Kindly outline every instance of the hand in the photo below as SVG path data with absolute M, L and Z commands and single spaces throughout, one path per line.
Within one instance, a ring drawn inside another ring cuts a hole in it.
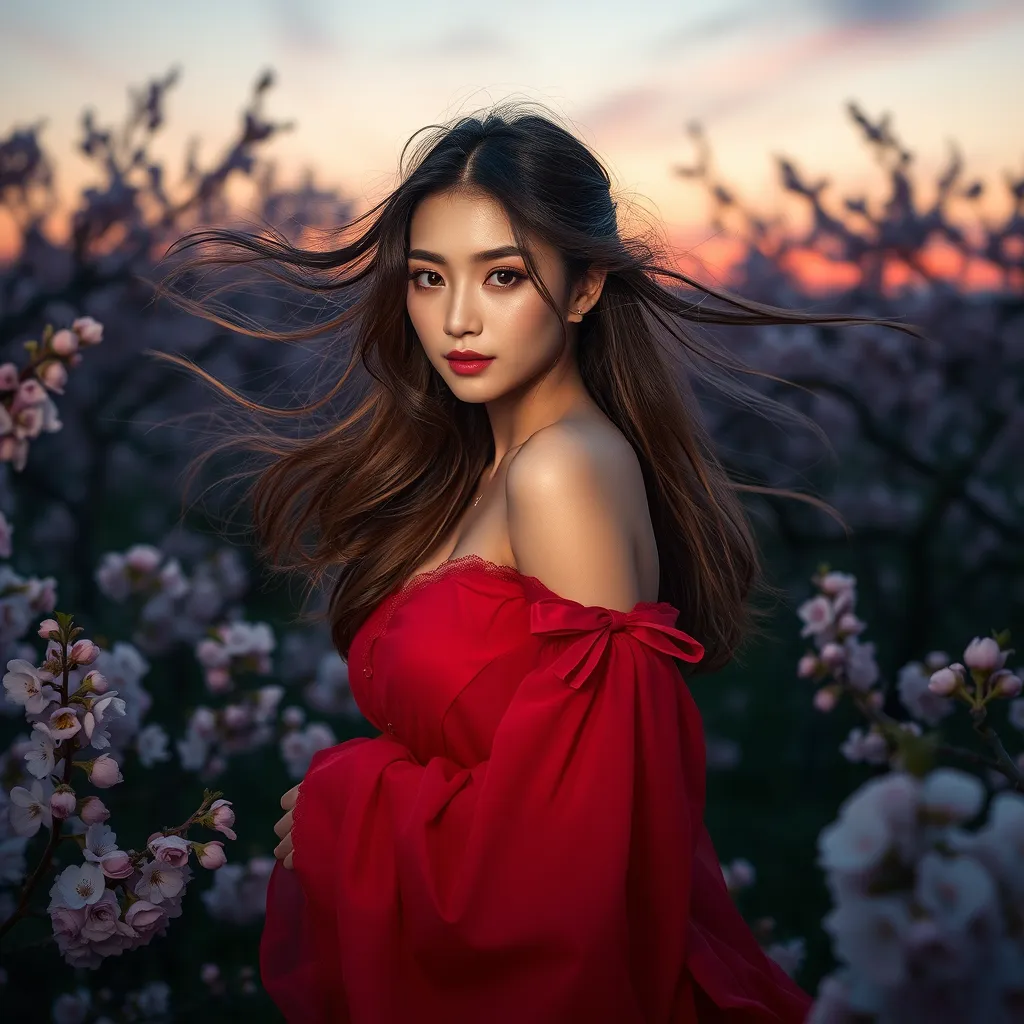
M 291 833 L 293 822 L 293 811 L 299 791 L 299 785 L 296 785 L 282 796 L 280 806 L 288 812 L 278 820 L 274 827 L 274 832 L 282 841 L 274 848 L 274 855 L 282 861 L 284 867 L 290 870 L 293 866 L 293 849 Z

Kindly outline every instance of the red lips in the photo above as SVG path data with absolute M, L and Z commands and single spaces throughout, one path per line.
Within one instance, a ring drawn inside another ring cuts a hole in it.
M 445 358 L 455 361 L 488 359 L 493 358 L 469 349 L 464 350 L 452 350 L 445 354 Z

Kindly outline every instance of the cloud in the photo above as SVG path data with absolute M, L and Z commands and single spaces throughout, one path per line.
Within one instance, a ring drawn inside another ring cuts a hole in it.
M 977 10 L 979 4 L 970 0 L 815 0 L 813 6 L 833 16 L 835 20 L 852 23 L 867 22 L 871 23 L 914 22 L 935 20 L 952 9 Z
M 824 4 L 836 11 L 836 19 L 817 24 L 795 23 L 793 34 L 781 40 L 738 39 L 726 54 L 719 52 L 693 71 L 692 84 L 681 94 L 677 85 L 668 86 L 652 79 L 602 97 L 580 116 L 591 130 L 636 144 L 646 142 L 694 117 L 703 121 L 722 118 L 757 103 L 771 92 L 835 66 L 838 60 L 877 59 L 880 51 L 895 60 L 942 46 L 1020 19 L 1024 11 L 1017 0 L 958 8 L 949 0 L 896 0 L 894 7 L 903 12 L 899 20 L 869 13 L 877 6 L 879 10 L 890 0 L 812 0 L 819 9 Z M 736 25 L 746 29 L 751 23 L 747 16 L 736 15 Z M 717 31 L 727 32 L 724 16 Z M 911 11 L 921 12 L 913 22 Z

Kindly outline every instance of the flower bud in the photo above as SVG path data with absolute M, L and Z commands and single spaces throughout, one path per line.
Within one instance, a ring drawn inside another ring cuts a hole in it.
M 816 674 L 819 662 L 817 656 L 812 653 L 803 655 L 798 663 L 797 672 L 798 678 L 811 678 Z M 286 709 L 285 715 L 289 709 Z
M 141 573 L 150 573 L 156 570 L 162 560 L 163 556 L 160 550 L 150 545 L 135 544 L 125 554 L 125 564 L 130 568 Z
M 235 814 L 231 807 L 231 802 L 223 799 L 217 799 L 211 804 L 209 816 L 211 823 L 210 827 L 220 831 L 234 841 L 237 837 L 231 826 L 235 824 Z
M 75 642 L 72 647 L 70 653 L 70 658 L 71 666 L 91 664 L 97 657 L 99 653 L 99 649 L 91 640 L 83 639 Z
M 244 729 L 252 720 L 252 713 L 243 705 L 227 705 L 223 710 L 225 728 L 233 730 Z
M 221 668 L 207 669 L 206 676 L 206 684 L 211 693 L 222 693 L 226 692 L 232 688 L 232 678 L 230 673 L 227 669 Z
M 813 698 L 813 704 L 816 709 L 823 713 L 831 712 L 835 707 L 838 701 L 838 694 L 834 688 L 830 687 L 823 687 L 816 692 Z
M 997 642 L 991 638 L 981 638 L 975 637 L 964 651 L 964 663 L 970 668 L 981 672 L 992 671 L 1002 667 L 1005 661 L 1005 654 L 1001 651 Z
M 304 709 L 298 706 L 292 705 L 283 709 L 281 717 L 283 725 L 292 728 L 298 728 L 302 726 L 305 721 L 306 715 Z
M 56 331 L 51 339 L 50 346 L 54 353 L 63 356 L 68 356 L 77 351 L 79 343 L 77 335 L 70 330 L 65 328 Z
M 832 571 L 823 576 L 818 583 L 819 589 L 828 596 L 836 596 L 846 591 L 853 590 L 856 585 L 856 577 L 842 572 Z
M 48 360 L 39 367 L 37 371 L 40 380 L 47 389 L 58 394 L 63 394 L 68 378 L 67 370 L 60 361 Z
M 993 685 L 997 696 L 1010 699 L 1018 697 L 1022 690 L 1022 680 L 1016 675 L 1006 670 L 1000 670 L 991 677 L 990 681 Z
M 74 791 L 65 784 L 60 784 L 50 797 L 50 808 L 53 818 L 64 820 L 74 813 L 77 801 Z
M 105 693 L 109 688 L 109 683 L 106 677 L 96 670 L 91 670 L 83 679 L 80 689 L 86 692 L 92 692 L 99 695 Z
M 828 667 L 833 669 L 844 664 L 846 657 L 846 651 L 843 646 L 834 642 L 830 642 L 825 644 L 821 651 L 820 655 L 821 659 Z
M 227 861 L 223 842 L 214 840 L 206 843 L 195 842 L 193 846 L 200 864 L 207 869 L 216 870 L 223 866 Z
M 40 624 L 38 630 L 38 635 L 44 639 L 50 639 L 50 632 L 59 632 L 59 624 L 54 618 L 46 618 Z
M 83 345 L 91 345 L 98 344 L 103 338 L 103 325 L 88 315 L 74 320 L 72 324 L 72 330 L 77 334 Z
M 961 686 L 961 677 L 952 669 L 948 667 L 935 672 L 930 678 L 928 689 L 933 693 L 939 696 L 950 696 Z
M 86 825 L 90 825 L 104 822 L 109 819 L 110 813 L 101 799 L 93 794 L 83 798 L 79 812 L 79 816 Z
M 108 754 L 103 754 L 90 763 L 88 771 L 90 781 L 98 788 L 109 788 L 124 781 L 117 762 Z

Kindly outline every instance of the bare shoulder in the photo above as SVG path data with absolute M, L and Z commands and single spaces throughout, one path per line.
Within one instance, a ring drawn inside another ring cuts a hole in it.
M 519 572 L 536 577 L 556 594 L 582 604 L 628 611 L 641 599 L 636 550 L 638 499 L 642 501 L 642 515 L 647 515 L 642 472 L 633 447 L 615 427 L 598 419 L 583 418 L 562 420 L 533 434 L 511 460 L 505 482 L 510 542 Z
M 509 477 L 519 480 L 568 472 L 592 476 L 605 483 L 612 494 L 617 493 L 622 486 L 643 486 L 643 479 L 639 461 L 631 444 L 612 423 L 593 417 L 578 417 L 560 421 L 535 432 L 522 446 L 510 462 Z

